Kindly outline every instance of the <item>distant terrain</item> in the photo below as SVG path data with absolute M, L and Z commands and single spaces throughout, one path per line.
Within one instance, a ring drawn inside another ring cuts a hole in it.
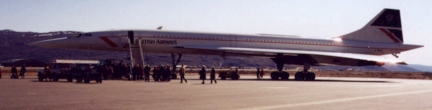
M 8 29 L 0 30 L 0 61 L 3 61 L 13 59 L 36 59 L 45 62 L 49 62 L 54 59 L 119 59 L 128 60 L 129 55 L 128 52 L 95 51 L 87 50 L 75 50 L 57 49 L 36 47 L 25 45 L 32 42 L 48 39 L 71 36 L 81 32 L 73 31 L 60 31 L 40 33 L 41 32 L 18 32 Z M 312 69 L 338 71 L 397 71 L 420 72 L 432 71 L 432 66 L 416 65 L 406 65 L 402 66 L 386 65 L 382 67 L 372 66 L 361 67 L 341 66 L 326 66 L 312 67 Z M 253 57 L 227 57 L 224 63 L 224 66 L 234 67 L 247 67 L 274 68 L 275 66 L 272 60 L 267 58 Z M 211 66 L 218 66 L 221 60 L 220 56 L 200 55 L 189 55 L 185 54 L 181 60 L 181 64 L 196 66 L 204 65 Z M 171 64 L 171 57 L 167 54 L 148 54 L 149 64 L 154 65 L 162 65 Z M 285 66 L 288 68 L 297 68 L 301 69 L 301 66 Z

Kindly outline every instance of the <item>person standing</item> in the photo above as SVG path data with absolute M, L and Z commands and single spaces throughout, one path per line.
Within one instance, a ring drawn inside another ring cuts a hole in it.
M 25 76 L 25 74 L 26 70 L 27 72 L 26 67 L 24 63 L 21 67 L 19 77 L 20 75 L 23 80 Z
M 51 67 L 47 66 L 44 68 L 45 78 L 47 82 L 49 78 L 49 81 L 51 81 L 51 73 L 50 68 Z
M 213 66 L 211 72 L 210 76 L 211 84 L 212 84 L 214 80 L 215 84 L 217 84 L 216 77 L 216 73 L 214 68 Z
M 129 64 L 125 65 L 125 71 L 123 75 L 126 79 L 130 80 L 131 68 Z
M 260 75 L 261 79 L 263 78 L 264 74 L 264 69 L 261 69 Z
M 144 78 L 145 82 L 151 82 L 149 81 L 150 77 L 149 79 L 150 75 L 150 69 L 149 65 L 146 65 L 144 69 Z
M 110 79 L 112 79 L 112 77 L 114 73 L 114 67 L 112 67 L 116 65 L 110 65 L 108 66 L 107 67 L 107 77 L 105 78 Z
M 159 81 L 159 69 L 156 65 L 153 69 L 153 76 L 152 74 L 154 81 Z
M 139 65 L 139 74 L 140 80 L 144 80 L 144 67 L 141 65 Z
M 166 79 L 164 80 L 169 82 L 171 79 L 170 75 L 171 77 L 171 67 L 168 65 L 167 65 L 164 72 L 165 72 L 165 77 Z
M 187 82 L 187 81 L 184 76 L 185 76 L 185 70 L 184 65 L 182 65 L 179 72 L 180 74 L 180 78 L 181 82 L 179 83 L 183 83 L 183 79 L 184 80 L 186 84 Z
M 137 80 L 138 69 L 138 65 L 134 65 L 134 67 L 132 69 L 132 80 L 135 80 L 133 81 Z
M 17 74 L 18 76 L 16 66 L 14 65 L 12 65 L 11 71 L 12 73 L 11 78 L 13 79 L 17 79 L 18 78 Z
M 257 68 L 256 76 L 259 81 L 260 78 L 260 70 L 261 69 Z
M 202 84 L 205 84 L 205 82 L 204 82 L 206 78 L 206 72 L 205 67 L 204 65 L 199 73 L 200 75 L 200 79 L 202 80 Z
M 159 78 L 159 81 L 165 81 L 165 74 L 164 76 L 165 72 L 165 69 L 163 65 L 159 66 L 159 76 L 158 74 Z

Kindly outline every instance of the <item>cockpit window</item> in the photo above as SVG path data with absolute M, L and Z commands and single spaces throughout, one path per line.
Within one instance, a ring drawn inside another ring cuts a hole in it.
M 92 36 L 92 34 L 90 33 L 84 33 L 83 36 Z

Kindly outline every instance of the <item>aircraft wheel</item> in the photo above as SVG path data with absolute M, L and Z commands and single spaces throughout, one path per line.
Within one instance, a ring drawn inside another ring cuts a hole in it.
M 305 73 L 301 72 L 297 72 L 295 75 L 295 80 L 300 81 L 305 80 Z
M 279 78 L 279 72 L 275 72 L 277 71 L 271 73 L 271 79 L 274 80 L 278 80 Z
M 279 72 L 281 79 L 282 80 L 288 80 L 289 78 L 289 73 L 287 72 L 281 72 L 280 74 Z
M 238 80 L 240 77 L 240 75 L 238 74 L 232 74 L 231 79 L 234 80 Z
M 226 80 L 226 76 L 220 76 L 221 80 Z
M 312 81 L 315 80 L 315 74 L 311 72 L 307 72 L 305 75 L 305 79 L 308 81 Z

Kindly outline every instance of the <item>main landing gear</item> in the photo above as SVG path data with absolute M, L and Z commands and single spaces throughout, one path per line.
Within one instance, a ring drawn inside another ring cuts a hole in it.
M 281 70 L 283 70 L 283 68 L 284 64 L 287 59 L 285 59 L 282 55 L 278 55 L 273 61 L 277 64 L 277 71 L 271 73 L 271 75 L 270 75 L 272 80 L 288 80 L 289 78 L 289 73 Z M 294 79 L 298 81 L 302 81 L 306 80 L 307 81 L 311 81 L 315 80 L 315 73 L 311 72 L 308 71 L 310 67 L 311 64 L 307 62 L 310 62 L 310 60 L 302 60 L 304 61 L 303 66 L 304 64 L 304 70 L 301 72 L 297 72 Z M 300 56 L 300 58 L 305 59 L 310 59 L 304 56 Z
M 311 72 L 308 71 L 310 67 L 310 64 L 308 63 L 304 63 L 304 70 L 301 72 L 297 72 L 295 75 L 295 80 L 300 81 L 306 80 L 307 81 L 311 81 L 315 80 L 315 73 Z
M 315 80 L 315 74 L 312 72 L 297 72 L 295 75 L 295 80 L 300 81 L 306 80 L 307 81 L 311 81 Z
M 285 63 L 281 60 L 276 60 L 277 68 L 278 71 L 275 71 L 270 74 L 272 75 L 270 75 L 272 80 L 280 80 L 278 79 L 284 80 L 288 80 L 289 78 L 289 73 L 287 72 L 282 71 L 284 64 Z
M 180 61 L 182 56 L 182 54 L 177 54 L 173 53 L 171 54 L 172 62 L 172 73 L 171 71 L 172 75 L 171 73 L 171 79 L 177 79 L 177 74 L 175 73 L 176 71 L 176 67 Z

